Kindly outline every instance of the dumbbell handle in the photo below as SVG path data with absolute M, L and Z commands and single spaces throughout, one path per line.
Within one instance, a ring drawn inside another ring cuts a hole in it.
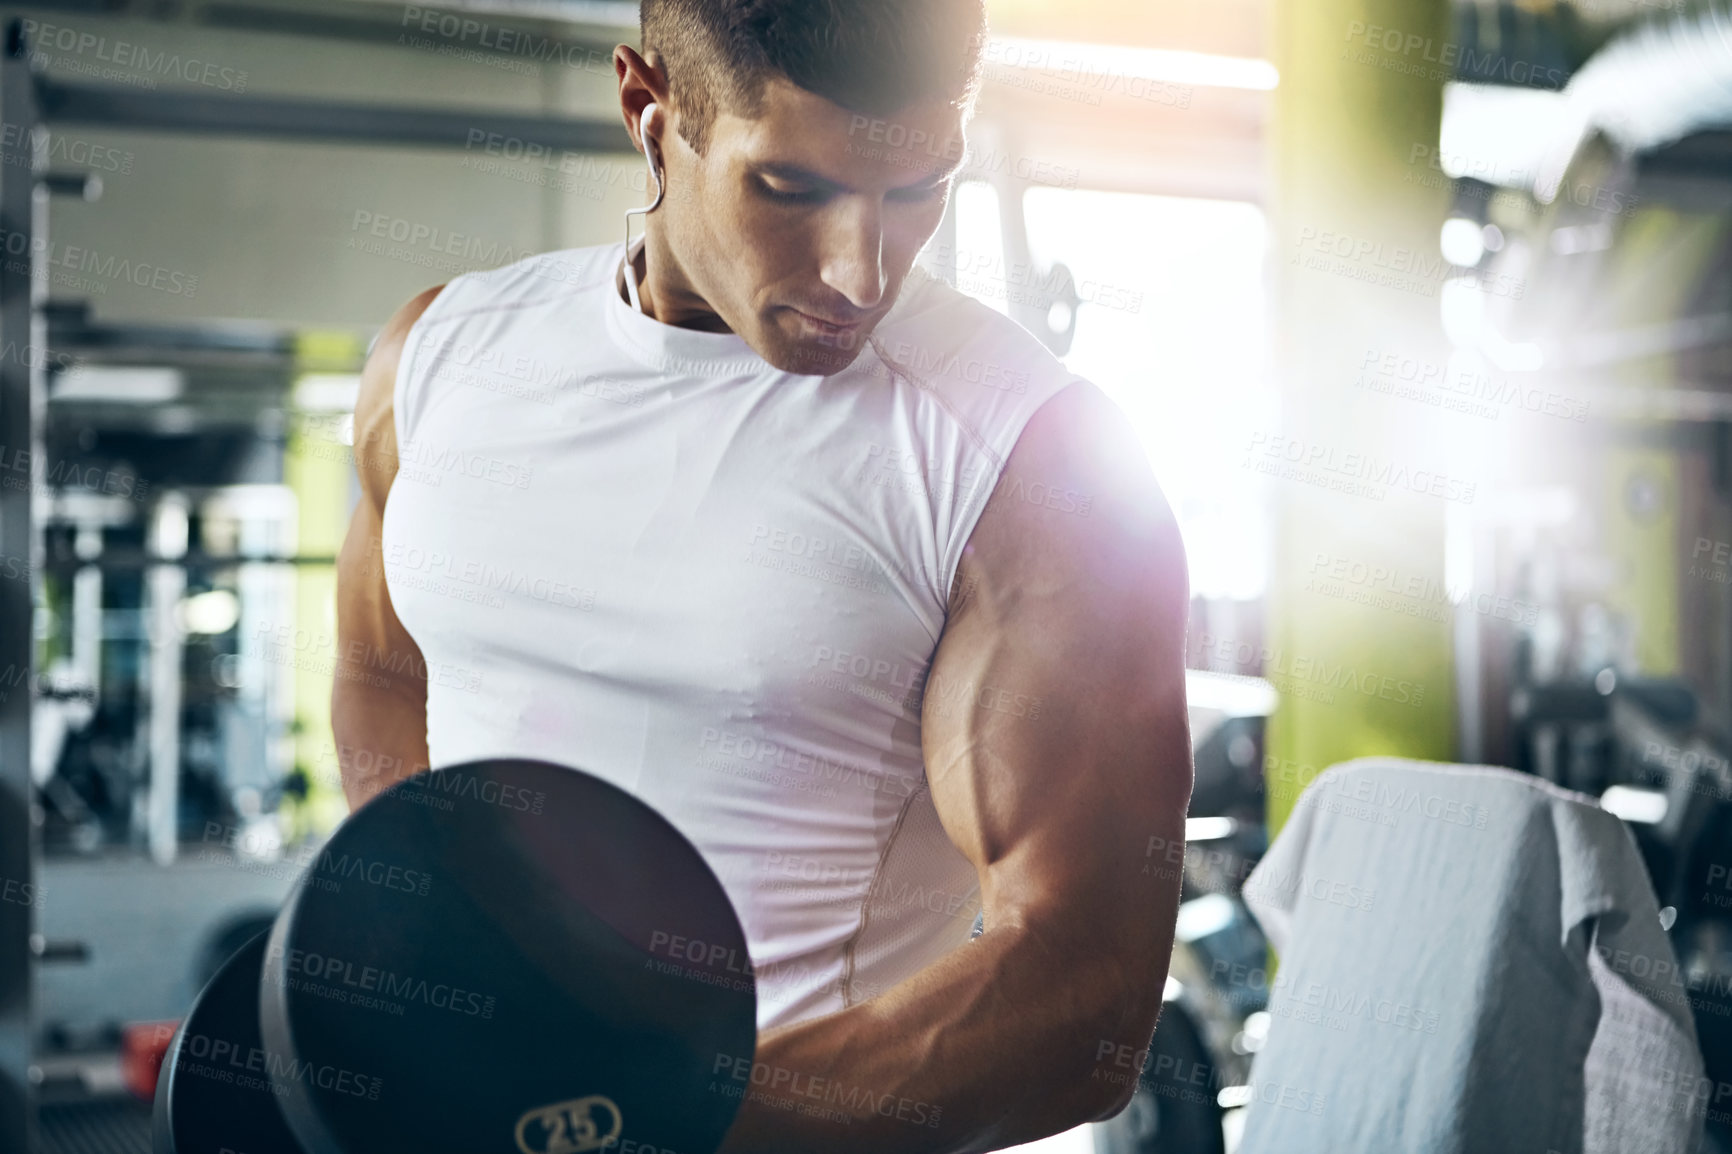
M 32 934 L 30 938 L 31 951 L 36 960 L 44 964 L 84 963 L 90 959 L 90 950 L 87 942 L 75 939 L 51 939 L 39 934 Z

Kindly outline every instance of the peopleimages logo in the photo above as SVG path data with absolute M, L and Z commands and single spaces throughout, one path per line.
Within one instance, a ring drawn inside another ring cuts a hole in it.
M 1399 566 L 1374 564 L 1362 560 L 1315 551 L 1303 590 L 1326 596 L 1436 622 L 1447 622 L 1455 610 L 1469 609 L 1483 616 L 1532 626 L 1539 619 L 1539 607 L 1534 603 L 1488 592 L 1450 592 L 1444 583 L 1433 576 L 1402 570 Z
M 1327 658 L 1290 654 L 1280 647 L 1257 646 L 1202 632 L 1198 637 L 1200 657 L 1214 666 L 1238 664 L 1240 671 L 1254 671 L 1286 692 L 1333 704 L 1336 690 L 1357 692 L 1365 696 L 1418 707 L 1423 704 L 1426 687 L 1422 684 L 1368 670 L 1361 670 L 1345 659 L 1331 666 Z
M 6 262 L 9 269 L 28 271 L 31 261 L 46 269 L 58 284 L 86 288 L 99 293 L 105 291 L 107 282 L 121 282 L 190 299 L 196 296 L 200 279 L 197 275 L 145 261 L 102 253 L 86 247 L 66 244 L 14 230 L 0 230 L 0 244 L 8 257 L 17 258 Z M 88 274 L 84 278 L 73 274 Z
M 1485 373 L 1467 369 L 1450 369 L 1443 364 L 1370 347 L 1363 356 L 1355 387 L 1406 399 L 1423 401 L 1453 411 L 1496 420 L 1506 409 L 1582 423 L 1588 419 L 1590 408 L 1588 402 L 1536 387 L 1525 387 L 1511 380 L 1500 381 Z
M 1353 20 L 1348 25 L 1346 41 L 1381 51 L 1382 57 L 1357 56 L 1358 61 L 1413 75 L 1431 76 L 1442 79 L 1474 80 L 1558 90 L 1564 87 L 1569 78 L 1562 70 L 1498 53 L 1448 41 L 1439 42 L 1424 34 Z M 1427 64 L 1440 66 L 1435 69 L 1425 68 Z
M 527 489 L 534 478 L 534 465 L 508 461 L 458 448 L 432 446 L 422 441 L 410 440 L 401 445 L 397 459 L 399 468 L 405 466 L 418 467 L 433 475 L 453 474 L 486 481 L 517 489 Z
M 39 909 L 43 907 L 45 892 L 40 881 L 24 881 L 8 877 L 0 885 L 0 901 Z
M 203 1034 L 193 1034 L 182 1039 L 176 1054 L 176 1062 L 182 1073 L 211 1079 L 244 1088 L 276 1093 L 273 1087 L 292 1082 L 334 1093 L 372 1100 L 378 1099 L 383 1083 L 381 1078 L 356 1073 L 343 1068 L 285 1056 L 257 1046 L 247 1046 L 232 1040 Z
M 458 12 L 405 4 L 400 26 L 410 32 L 440 37 L 449 43 L 440 47 L 461 48 L 470 45 L 515 64 L 554 62 L 574 70 L 612 77 L 612 55 L 583 44 L 566 42 L 524 30 L 492 24 Z M 430 47 L 432 41 L 406 40 L 400 37 L 399 42 L 414 47 Z
M 721 1084 L 721 1092 L 743 1097 L 747 1083 L 757 1088 L 767 1106 L 797 1111 L 808 1116 L 829 1117 L 844 1122 L 870 1115 L 896 1119 L 935 1129 L 940 1123 L 942 1107 L 889 1092 L 883 1092 L 739 1056 L 718 1053 L 711 1072 Z M 729 1087 L 725 1079 L 740 1083 L 739 1087 Z M 823 1113 L 817 1103 L 830 1110 Z M 769 1097 L 783 1093 L 787 1098 Z
M 266 957 L 266 981 L 311 994 L 403 1016 L 408 1002 L 480 1020 L 492 1020 L 496 1007 L 496 997 L 447 983 L 422 978 L 309 951 L 272 945 Z
M 446 229 L 435 225 L 362 209 L 354 211 L 346 247 L 381 255 L 401 255 L 381 246 L 359 243 L 368 238 L 391 241 L 408 249 L 419 250 L 438 256 L 449 256 L 483 267 L 508 265 L 537 254 L 533 248 L 517 249 L 507 243 Z
M 1301 871 L 1286 873 L 1276 869 L 1267 869 L 1250 878 L 1243 890 L 1247 897 L 1275 903 L 1285 898 L 1303 897 L 1357 911 L 1370 912 L 1374 906 L 1376 890 L 1347 881 L 1328 878 Z
M 339 893 L 344 881 L 354 881 L 415 896 L 427 896 L 432 878 L 429 873 L 380 860 L 334 852 L 326 845 L 307 845 L 275 862 L 267 863 L 273 871 L 293 875 L 305 874 L 308 887 Z M 208 846 L 216 846 L 256 858 L 272 845 L 268 839 L 243 827 L 207 821 L 202 840 Z
M 249 72 L 167 50 L 153 51 L 150 47 L 69 27 L 25 18 L 22 23 L 26 43 L 31 47 L 32 63 L 51 64 L 82 74 L 95 74 L 111 80 L 128 80 L 100 66 L 108 63 L 135 74 L 129 79 L 146 81 L 145 87 L 154 88 L 157 76 L 240 94 L 246 92 Z M 48 54 L 47 49 L 69 54 L 68 58 L 56 59 Z
M 0 487 L 15 489 L 33 488 L 50 495 L 57 489 L 81 489 L 87 492 L 124 497 L 142 501 L 150 494 L 150 483 L 130 473 L 82 463 L 65 458 L 54 461 L 44 461 L 43 477 L 40 486 L 33 482 L 34 462 L 31 450 L 17 450 L 0 444 Z
M 1381 501 L 1391 488 L 1468 504 L 1475 502 L 1477 484 L 1433 469 L 1415 469 L 1404 463 L 1362 452 L 1341 450 L 1333 446 L 1278 434 L 1253 432 L 1243 466 L 1267 474 Z

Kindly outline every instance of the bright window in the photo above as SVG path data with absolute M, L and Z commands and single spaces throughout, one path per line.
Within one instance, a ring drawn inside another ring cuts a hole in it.
M 1272 531 L 1266 495 L 1257 473 L 1242 467 L 1251 433 L 1275 427 L 1275 396 L 1267 370 L 1267 322 L 1265 288 L 1266 221 L 1262 210 L 1248 203 L 1098 191 L 1033 188 L 1023 201 L 1032 258 L 1042 273 L 1056 260 L 1070 267 L 1083 300 L 1067 367 L 1099 386 L 1125 410 L 1141 437 L 1159 481 L 1184 530 L 1194 596 L 1248 600 L 1265 591 Z M 966 204 L 959 204 L 959 229 L 966 226 Z
M 953 282 L 963 292 L 973 296 L 1001 313 L 1008 315 L 1008 301 L 1004 282 L 1005 254 L 998 193 L 992 185 L 982 181 L 964 181 L 956 189 L 956 211 L 957 231 L 955 260 L 957 275 Z

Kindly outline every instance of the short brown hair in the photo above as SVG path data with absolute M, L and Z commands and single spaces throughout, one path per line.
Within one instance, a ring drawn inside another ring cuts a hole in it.
M 641 0 L 642 51 L 661 55 L 682 136 L 699 155 L 706 152 L 714 119 L 722 109 L 751 118 L 761 114 L 764 83 L 774 74 L 859 115 L 886 116 L 916 103 L 940 99 L 967 108 L 978 91 L 986 31 L 984 0 Z

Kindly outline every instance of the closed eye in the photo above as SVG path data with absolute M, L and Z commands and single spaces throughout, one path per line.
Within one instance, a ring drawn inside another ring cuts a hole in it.
M 791 204 L 819 204 L 829 196 L 828 191 L 821 189 L 806 189 L 794 191 L 786 191 L 777 189 L 765 182 L 759 181 L 759 189 L 761 194 L 774 201 Z
M 759 193 L 772 201 L 793 205 L 820 205 L 832 197 L 834 191 L 824 188 L 813 188 L 793 190 L 778 189 L 764 181 L 758 181 Z M 893 190 L 888 195 L 888 199 L 902 203 L 921 203 L 943 198 L 949 192 L 949 181 L 942 181 L 936 184 Z
M 907 202 L 919 202 L 942 198 L 948 191 L 949 181 L 942 181 L 938 183 L 919 187 L 895 190 L 890 194 L 892 198 Z

